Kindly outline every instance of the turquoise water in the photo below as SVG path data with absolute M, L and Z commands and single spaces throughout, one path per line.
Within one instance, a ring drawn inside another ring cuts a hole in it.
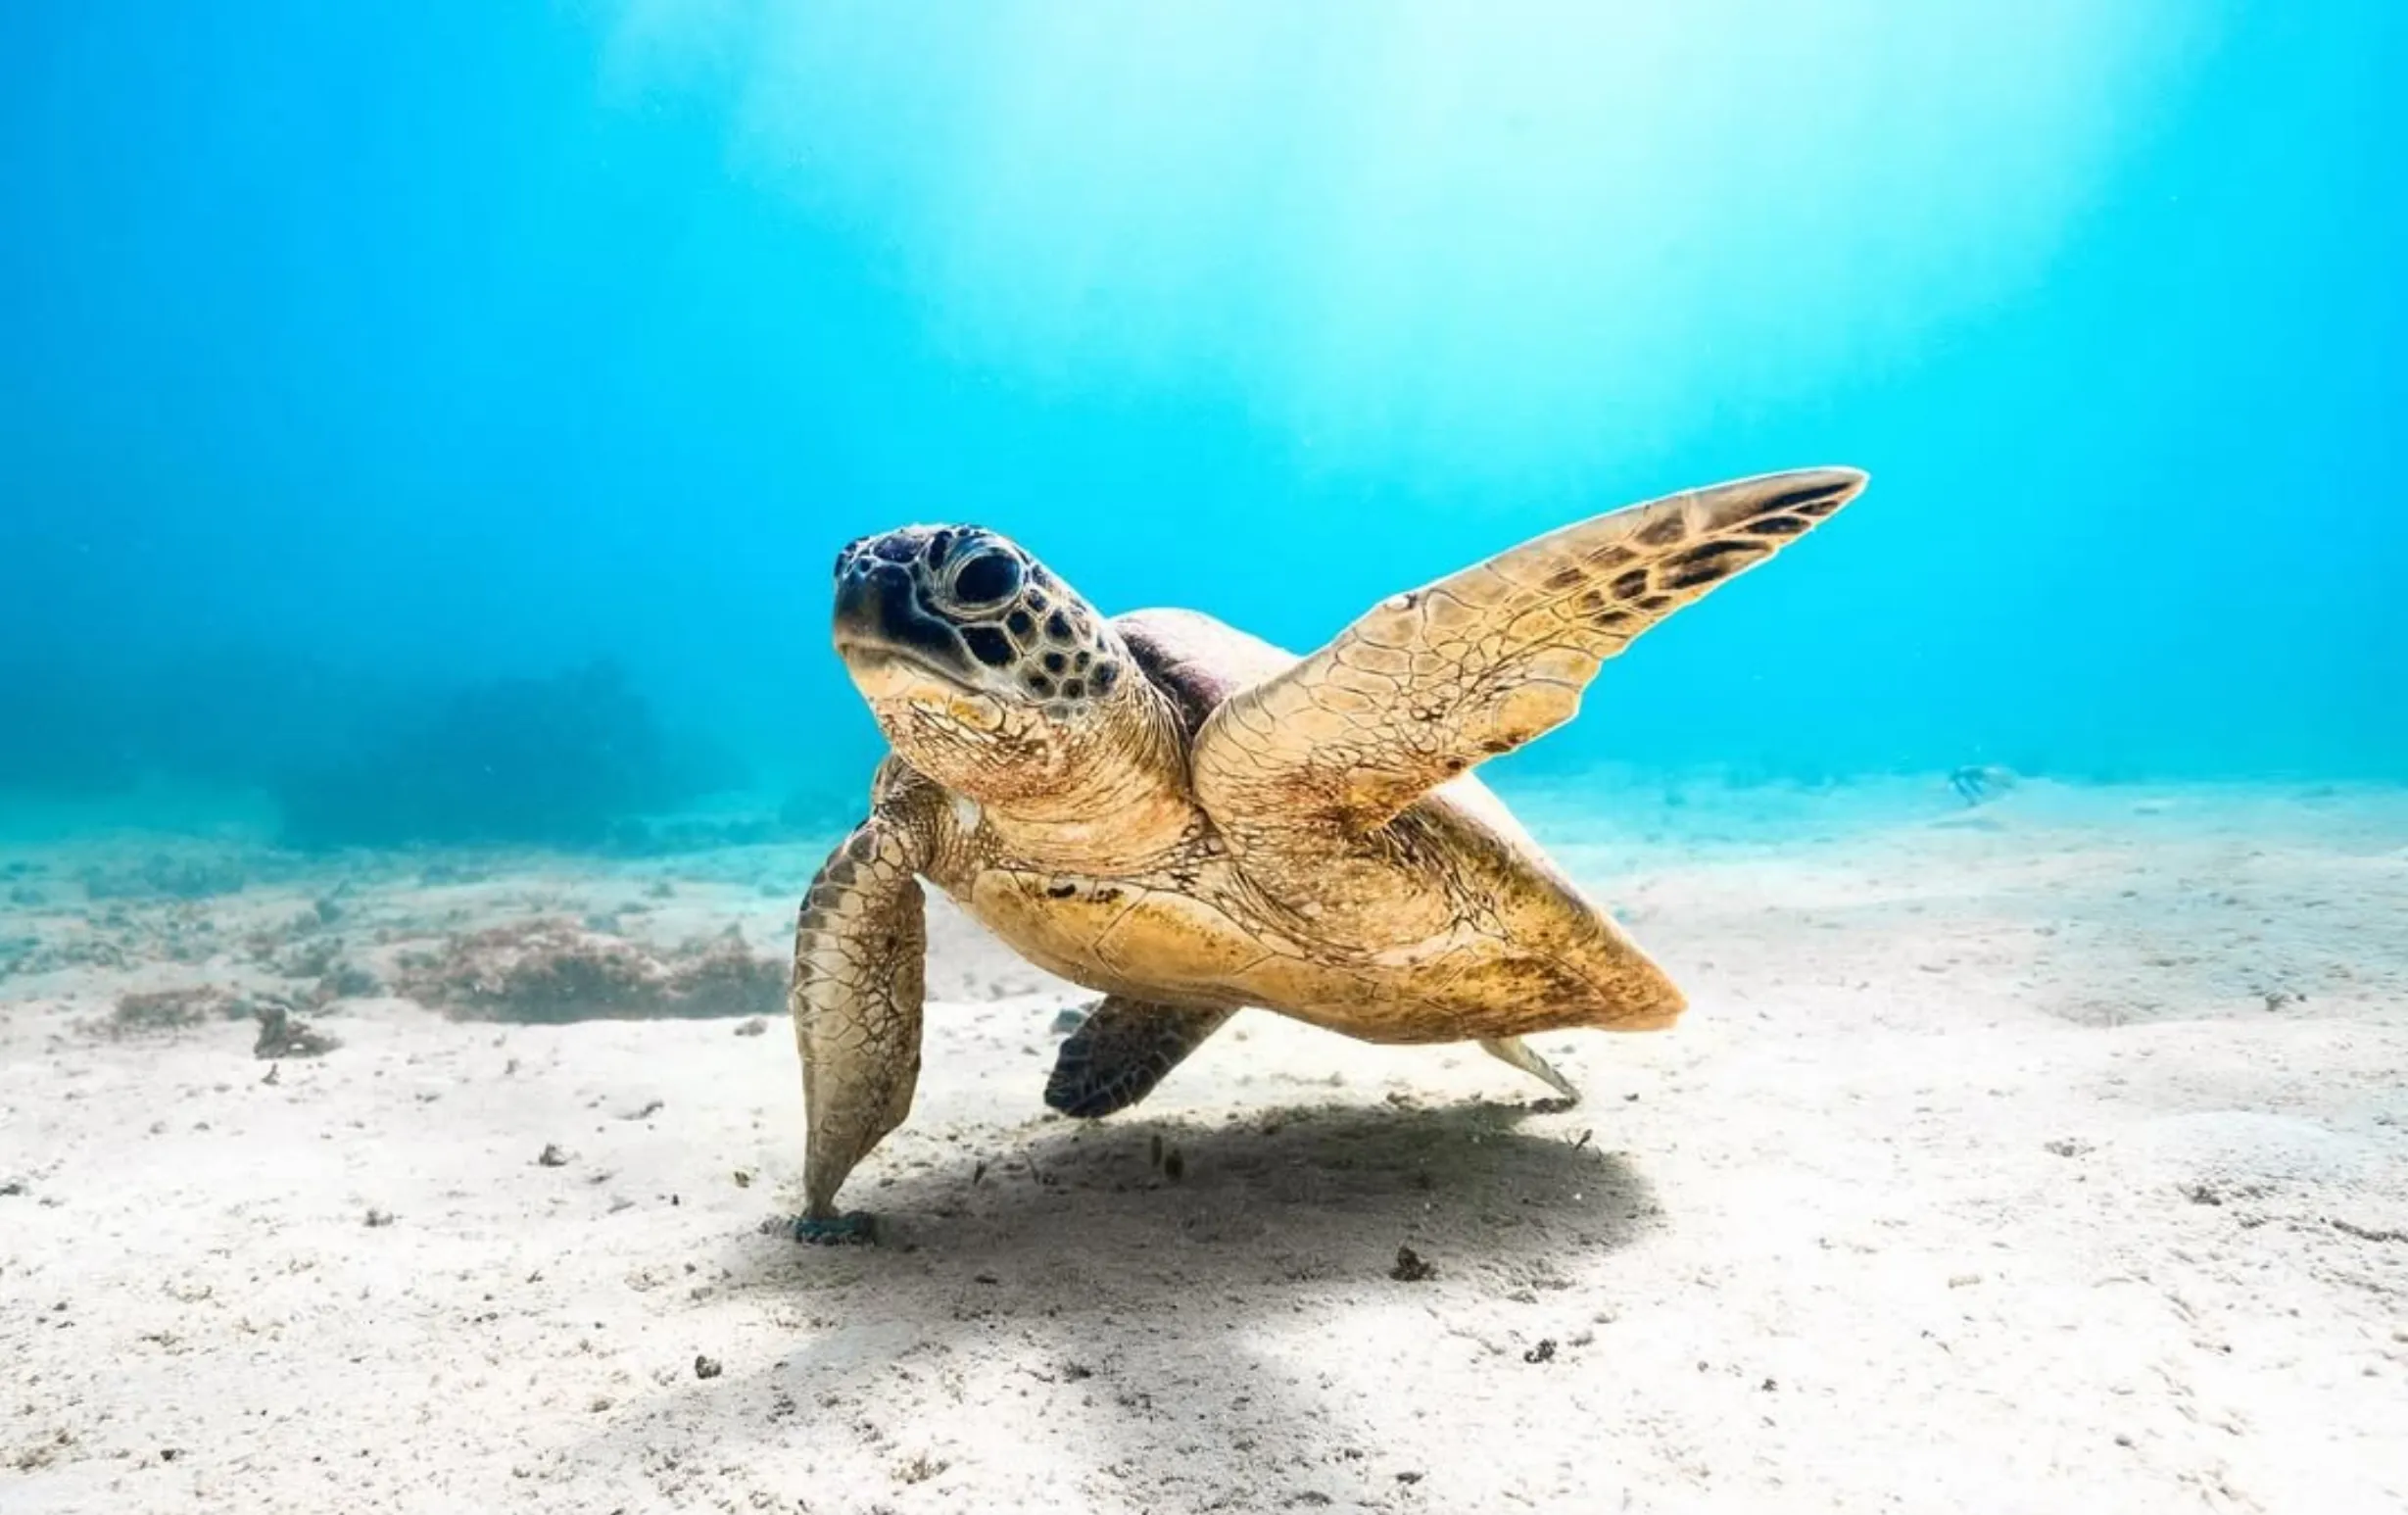
M 1018 537 L 1107 611 L 1192 604 L 1301 652 L 1378 599 L 1586 513 L 1732 475 L 1829 463 L 1868 468 L 1872 487 L 1835 522 L 1653 633 L 1603 673 L 1578 723 L 1501 764 L 1500 781 L 1595 766 L 1813 781 L 1994 763 L 2062 779 L 2408 779 L 2402 439 L 2408 26 L 2397 7 L 2149 0 L 1934 7 L 1761 0 L 1674 5 L 759 6 L 732 3 L 154 6 L 98 1 L 0 16 L 0 785 L 22 801 L 106 806 L 164 786 L 275 817 L 303 844 L 499 835 L 608 843 L 634 814 L 764 794 L 812 818 L 853 804 L 879 744 L 827 644 L 831 562 L 846 540 L 909 520 L 976 520 Z

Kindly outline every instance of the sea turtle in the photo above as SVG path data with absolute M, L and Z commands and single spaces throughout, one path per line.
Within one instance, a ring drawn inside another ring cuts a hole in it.
M 1102 997 L 1060 1048 L 1043 1100 L 1069 1116 L 1099 1118 L 1138 1101 L 1240 1007 L 1255 1006 L 1377 1044 L 1470 1042 L 1573 1100 L 1578 1091 L 1520 1039 L 1572 1027 L 1635 1032 L 1668 1027 L 1686 1007 L 1683 994 L 1605 910 L 1590 903 L 1470 769 L 1569 720 L 1599 667 L 1649 628 L 1827 519 L 1865 487 L 1861 470 L 1815 467 L 1758 476 L 1631 505 L 1556 530 L 1379 604 L 1302 659 L 1193 610 L 1142 610 L 1106 617 L 1013 540 L 977 525 L 912 525 L 851 541 L 835 562 L 833 645 L 890 745 L 871 781 L 868 813 L 826 859 L 798 909 L 791 998 L 806 1107 L 803 1240 L 863 1240 L 874 1221 L 835 1203 L 853 1167 L 908 1114 L 920 1067 L 925 940 L 923 879 L 1033 963 Z

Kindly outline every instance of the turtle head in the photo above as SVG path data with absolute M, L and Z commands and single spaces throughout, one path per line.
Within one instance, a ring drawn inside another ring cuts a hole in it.
M 914 525 L 857 539 L 842 550 L 835 566 L 834 644 L 894 751 L 933 779 L 980 800 L 998 802 L 1077 788 L 1078 770 L 1114 747 L 1140 696 L 1128 648 L 1104 618 L 1023 548 L 996 533 L 972 525 Z

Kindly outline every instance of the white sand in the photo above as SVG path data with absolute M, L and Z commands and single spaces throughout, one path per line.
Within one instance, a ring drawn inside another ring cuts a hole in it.
M 104 1026 L 125 989 L 275 982 L 231 940 L 289 918 L 330 885 L 303 875 L 196 903 L 86 901 L 66 881 L 95 847 L 26 854 L 0 935 L 38 938 L 36 964 L 0 988 L 0 1511 L 1197 1510 L 2395 1511 L 2408 1507 L 2408 799 L 2398 794 L 2024 789 L 1968 812 L 1940 790 L 1880 795 L 1711 795 L 1608 829 L 1565 794 L 1529 801 L 1524 813 L 1692 991 L 1694 1013 L 1670 1034 L 1538 1040 L 1589 1094 L 1568 1113 L 1528 1113 L 1542 1087 L 1466 1049 L 1375 1050 L 1249 1011 L 1132 1113 L 1077 1129 L 1038 1102 L 1064 992 L 940 911 L 926 1072 L 913 1120 L 859 1171 L 846 1197 L 890 1217 L 886 1248 L 806 1248 L 766 1227 L 797 1203 L 800 1088 L 788 1029 L 739 1036 L 731 1019 L 504 1027 L 448 1020 L 394 998 L 345 1000 L 315 1021 L 343 1042 L 322 1057 L 257 1060 L 247 1022 L 114 1037 Z M 638 923 L 656 942 L 741 926 L 776 953 L 815 855 L 757 849 L 615 873 L 533 862 L 487 882 L 436 886 L 358 868 L 331 933 L 377 972 L 433 929 L 636 901 L 655 874 L 680 880 Z M 1390 1278 L 1401 1245 L 1438 1270 L 1420 1283 Z M 116 942 L 125 965 L 60 961 Z

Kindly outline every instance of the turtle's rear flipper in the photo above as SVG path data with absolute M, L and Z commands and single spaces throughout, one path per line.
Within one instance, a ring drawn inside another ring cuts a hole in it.
M 815 1243 L 869 1239 L 868 1216 L 839 1214 L 834 1198 L 853 1167 L 908 1114 L 920 1067 L 925 953 L 924 896 L 915 876 L 914 835 L 898 822 L 873 814 L 831 855 L 810 887 L 798 915 L 790 1004 L 800 1053 L 806 1117 L 805 1208 L 795 1227 L 797 1238 Z
M 1045 1104 L 1066 1115 L 1096 1119 L 1136 1103 L 1234 1013 L 1231 1008 L 1176 1006 L 1113 996 L 1103 999 L 1062 1045 L 1044 1094 Z
M 1482 1039 L 1478 1044 L 1482 1051 L 1516 1068 L 1538 1078 L 1555 1090 L 1567 1105 L 1577 1104 L 1581 1098 L 1578 1088 L 1517 1037 L 1497 1039 Z

